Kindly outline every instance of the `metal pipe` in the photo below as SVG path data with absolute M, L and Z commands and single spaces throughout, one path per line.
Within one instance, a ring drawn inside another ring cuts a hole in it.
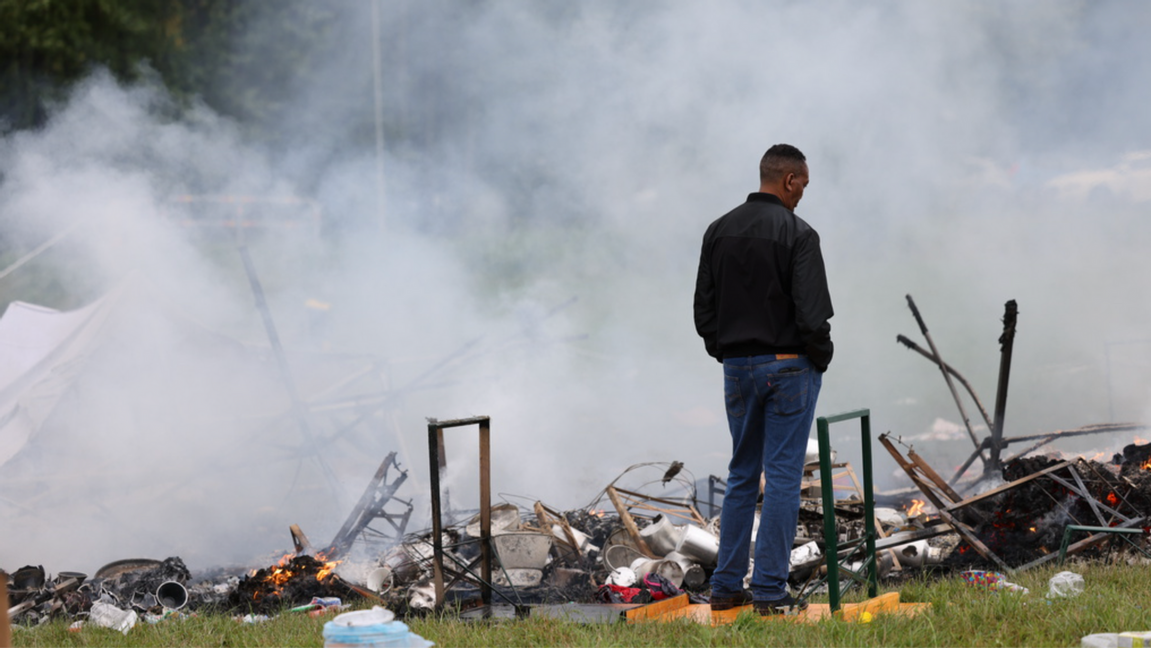
M 250 283 L 256 305 L 261 317 L 283 381 L 291 403 L 291 410 L 304 438 L 306 445 L 311 452 L 334 493 L 339 493 L 338 483 L 333 472 L 318 453 L 318 447 L 309 424 L 306 410 L 301 400 L 276 329 L 260 282 L 246 245 L 241 241 L 237 247 Z
M 824 522 L 824 534 L 826 549 L 827 583 L 830 605 L 830 609 L 833 613 L 840 607 L 840 592 L 838 556 L 838 534 L 835 521 L 833 484 L 830 478 L 831 472 L 829 429 L 829 423 L 826 418 L 820 417 L 817 421 L 817 430 L 820 453 L 821 494 Z
M 176 581 L 165 581 L 156 589 L 155 596 L 158 602 L 165 608 L 175 610 L 182 608 L 187 602 L 189 597 L 186 588 L 180 583 Z
M 876 597 L 878 593 L 878 567 L 875 544 L 877 535 L 874 512 L 875 508 L 873 486 L 870 418 L 869 409 L 861 418 L 861 435 L 862 455 L 864 464 L 863 487 L 865 519 L 866 556 L 870 563 L 869 578 L 869 597 Z
M 53 246 L 71 234 L 80 226 L 88 221 L 80 221 L 70 226 L 63 231 L 25 255 L 0 272 L 0 279 L 4 278 L 26 263 Z
M 929 333 L 925 323 L 918 310 L 910 294 L 907 294 L 906 300 L 923 334 L 929 345 L 937 363 L 961 414 L 964 424 L 981 460 L 986 464 L 987 460 L 979 449 L 981 445 L 972 428 L 969 417 L 964 408 L 950 375 L 944 367 L 945 364 Z

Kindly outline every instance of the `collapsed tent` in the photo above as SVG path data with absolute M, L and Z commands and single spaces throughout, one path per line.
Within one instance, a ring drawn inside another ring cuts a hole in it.
M 268 346 L 251 345 L 211 331 L 180 313 L 139 279 L 129 281 L 87 306 L 67 313 L 22 302 L 11 303 L 0 321 L 0 508 L 14 531 L 0 540 L 0 550 L 11 556 L 18 547 L 35 547 L 39 560 L 50 559 L 53 546 L 70 560 L 102 560 L 127 553 L 212 551 L 216 560 L 254 555 L 309 509 L 318 517 L 306 521 L 316 528 L 338 520 L 341 479 L 348 477 L 355 490 L 395 439 L 389 435 L 360 429 L 376 420 L 353 407 L 337 408 L 342 395 L 382 389 L 376 359 L 365 356 L 296 353 L 289 360 L 296 396 L 317 404 L 305 422 L 293 415 L 293 395 Z M 347 452 L 349 442 L 360 452 Z

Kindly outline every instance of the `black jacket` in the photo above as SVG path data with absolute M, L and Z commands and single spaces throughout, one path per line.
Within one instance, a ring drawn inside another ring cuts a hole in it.
M 712 223 L 704 234 L 694 301 L 695 324 L 709 354 L 716 358 L 789 353 L 806 354 L 819 371 L 826 371 L 833 354 L 829 320 L 833 313 L 818 233 L 771 194 L 753 192 L 746 202 Z

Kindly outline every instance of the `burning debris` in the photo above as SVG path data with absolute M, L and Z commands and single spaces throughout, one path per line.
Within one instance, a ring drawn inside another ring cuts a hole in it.
M 406 522 L 408 510 L 393 518 L 380 514 L 407 473 L 389 483 L 387 467 L 399 468 L 390 454 L 335 541 L 316 553 L 298 525 L 290 529 L 295 550 L 269 565 L 238 574 L 220 572 L 193 578 L 180 559 L 116 561 L 99 569 L 93 579 L 66 571 L 49 580 L 41 567 L 24 567 L 9 578 L 11 616 L 16 623 L 33 625 L 57 616 L 95 621 L 93 610 L 123 613 L 115 622 L 130 628 L 129 614 L 156 620 L 174 612 L 223 611 L 238 616 L 270 616 L 289 610 L 309 610 L 347 599 L 370 600 L 405 616 L 424 613 L 448 603 L 465 611 L 484 607 L 483 590 L 519 611 L 554 604 L 641 603 L 687 592 L 696 602 L 705 602 L 718 551 L 718 517 L 701 515 L 693 476 L 684 466 L 655 463 L 629 467 L 586 507 L 562 512 L 538 501 L 526 508 L 503 502 L 489 509 L 491 577 L 484 580 L 480 567 L 484 557 L 482 516 L 449 511 L 447 517 L 464 521 L 441 526 L 439 541 L 445 583 L 436 594 L 436 538 L 427 531 L 385 539 L 367 523 L 383 518 L 387 523 Z M 797 590 L 817 576 L 823 559 L 822 513 L 818 498 L 805 496 L 790 581 Z M 863 534 L 862 499 L 857 488 L 854 496 L 836 502 L 840 535 L 845 541 Z M 904 528 L 923 528 L 915 519 L 890 509 L 879 528 L 897 537 Z M 898 553 L 898 543 L 885 561 L 885 570 L 924 564 Z M 369 547 L 383 546 L 367 564 L 355 564 Z M 926 546 L 909 537 L 903 544 L 915 553 L 926 552 Z M 845 474 L 853 474 L 849 464 L 835 464 Z M 646 494 L 659 482 L 659 496 Z
M 315 598 L 325 598 L 346 596 L 350 590 L 333 572 L 340 561 L 325 561 L 322 556 L 316 557 L 305 555 L 287 555 L 274 566 L 259 569 L 244 577 L 228 595 L 228 608 L 234 610 L 247 610 L 255 614 L 275 614 L 286 607 L 290 607 Z
M 887 433 L 878 438 L 935 510 L 935 514 L 964 539 L 956 553 L 956 562 L 965 565 L 981 559 L 1007 571 L 1025 569 L 1095 547 L 1109 537 L 1124 536 L 1139 528 L 1147 536 L 1146 520 L 1151 513 L 1151 445 L 1130 444 L 1108 464 L 1082 458 L 1071 460 L 1026 455 L 1058 439 L 1091 434 L 1142 431 L 1148 427 L 1137 423 L 1100 424 L 1030 436 L 1009 437 L 1003 436 L 1007 388 L 1018 310 L 1015 300 L 1006 302 L 1001 347 L 1001 363 L 994 418 L 988 416 L 973 389 L 957 371 L 943 361 L 910 294 L 907 303 L 932 350 L 926 351 L 902 335 L 896 340 L 938 365 L 956 402 L 976 450 L 947 482 L 908 446 L 906 456 L 895 446 L 901 441 Z M 992 433 L 979 442 L 952 379 L 961 381 Z M 977 458 L 983 462 L 982 474 L 960 486 L 961 479 Z M 1028 442 L 1027 448 L 1003 460 L 1001 454 L 1010 444 Z M 1072 530 L 1090 530 L 1094 534 L 1072 545 L 1067 544 Z M 975 490 L 984 485 L 993 486 L 965 499 L 959 491 Z M 1138 544 L 1125 537 L 1128 545 L 1144 553 L 1145 536 Z

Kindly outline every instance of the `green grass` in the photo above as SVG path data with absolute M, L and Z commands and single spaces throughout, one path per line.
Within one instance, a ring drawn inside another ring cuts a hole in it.
M 815 623 L 795 623 L 743 615 L 732 625 L 716 628 L 690 622 L 635 624 L 579 624 L 542 618 L 519 621 L 462 622 L 448 615 L 408 620 L 412 630 L 443 648 L 458 646 L 891 646 L 1078 646 L 1082 636 L 1094 633 L 1151 630 L 1151 568 L 1146 565 L 1082 563 L 1009 575 L 1009 579 L 1032 590 L 1029 594 L 997 593 L 975 588 L 954 576 L 933 581 L 915 580 L 882 591 L 899 590 L 903 602 L 930 602 L 931 609 L 909 618 L 881 614 L 868 623 L 847 623 L 831 619 Z M 323 646 L 322 625 L 331 617 L 313 618 L 300 614 L 285 614 L 262 624 L 244 625 L 224 616 L 208 616 L 138 625 L 126 635 L 93 626 L 72 633 L 63 619 L 34 629 L 14 629 L 14 646 Z M 1075 598 L 1049 600 L 1045 598 L 1049 577 L 1064 569 L 1084 575 L 1087 591 Z M 846 602 L 862 600 L 855 593 Z

